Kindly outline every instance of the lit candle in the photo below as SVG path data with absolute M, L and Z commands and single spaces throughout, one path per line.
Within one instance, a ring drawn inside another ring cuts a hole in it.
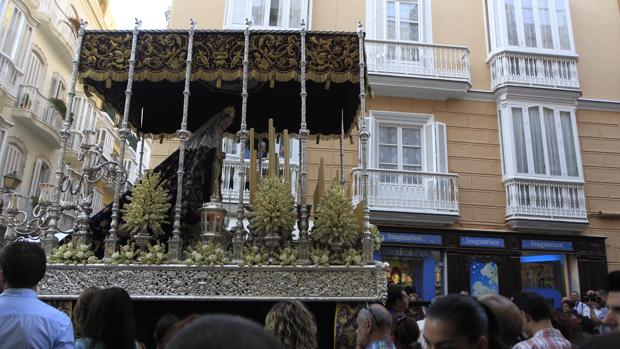
M 268 124 L 268 129 L 269 151 L 269 161 L 268 172 L 269 176 L 276 176 L 277 172 L 278 164 L 274 161 L 276 161 L 275 155 L 276 149 L 275 130 L 273 126 L 273 119 L 269 117 Z
M 285 181 L 290 184 L 291 177 L 290 172 L 290 148 L 289 134 L 287 129 L 286 128 L 283 132 L 283 142 L 284 150 L 283 154 L 284 158 L 284 173 Z

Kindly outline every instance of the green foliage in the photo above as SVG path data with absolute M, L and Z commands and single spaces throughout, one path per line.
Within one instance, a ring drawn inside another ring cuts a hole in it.
M 256 245 L 252 245 L 250 246 L 244 247 L 243 256 L 243 265 L 249 265 L 247 266 L 256 265 L 262 265 L 268 263 L 269 256 L 268 252 L 264 250 L 265 249 Z
M 204 244 L 194 248 L 190 247 L 186 252 L 187 259 L 185 261 L 186 264 L 191 265 L 195 265 L 212 266 L 229 264 L 230 260 L 227 252 L 213 244 Z
M 67 243 L 69 244 L 62 245 L 53 250 L 49 256 L 47 260 L 51 263 L 78 264 L 90 264 L 99 262 L 99 259 L 95 256 L 91 249 L 89 245 L 81 244 L 74 248 L 72 243 Z
M 384 239 L 382 235 L 380 234 L 378 229 L 376 225 L 371 224 L 371 228 L 370 230 L 371 236 L 373 243 L 373 249 L 376 251 L 380 250 L 381 246 L 382 243 Z
M 319 204 L 317 215 L 312 233 L 312 238 L 322 246 L 329 246 L 335 243 L 341 243 L 343 247 L 352 247 L 360 238 L 355 217 L 350 199 L 346 195 L 344 191 L 337 185 L 332 185 L 330 189 L 323 195 Z
M 298 259 L 298 252 L 296 248 L 286 247 L 281 249 L 278 253 L 278 259 L 281 265 L 294 265 L 297 263 Z
M 313 263 L 313 264 L 323 266 L 328 265 L 330 261 L 330 255 L 328 250 L 319 248 L 311 248 L 310 253 L 310 258 Z
M 136 250 L 135 243 L 129 243 L 129 242 L 125 245 L 121 246 L 119 251 L 114 252 L 112 255 L 109 263 L 114 264 L 134 264 L 138 262 L 138 257 L 140 256 L 140 252 Z
M 165 251 L 165 247 L 163 243 L 159 243 L 154 245 L 149 246 L 147 251 L 141 251 L 138 258 L 138 262 L 142 264 L 156 264 L 158 265 L 164 263 L 167 259 L 167 255 Z
M 165 186 L 165 181 L 160 181 L 160 173 L 148 173 L 143 177 L 139 183 L 134 186 L 131 196 L 127 196 L 130 203 L 125 205 L 122 210 L 123 216 L 125 222 L 124 229 L 132 235 L 141 232 L 148 233 L 152 233 L 154 238 L 157 240 L 159 236 L 164 234 L 162 225 L 167 223 L 167 213 L 171 205 Z
M 52 106 L 63 118 L 64 119 L 66 118 L 67 106 L 65 102 L 61 99 L 55 98 L 48 98 L 48 100 Z
M 283 182 L 279 177 L 265 177 L 256 195 L 251 216 L 251 225 L 256 235 L 260 237 L 269 232 L 288 233 L 292 231 L 296 218 L 289 182 Z
M 362 263 L 362 257 L 360 253 L 356 249 L 350 248 L 343 252 L 343 256 L 344 264 L 348 266 L 359 265 L 363 264 Z

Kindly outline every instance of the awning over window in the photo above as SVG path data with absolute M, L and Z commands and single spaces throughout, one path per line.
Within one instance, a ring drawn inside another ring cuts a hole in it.
M 139 32 L 137 46 L 133 90 L 129 120 L 133 127 L 149 134 L 161 136 L 172 135 L 181 125 L 184 81 L 187 55 L 188 33 L 184 31 L 145 31 Z M 344 114 L 345 132 L 351 132 L 359 104 L 359 41 L 356 33 L 308 32 L 306 38 L 307 121 L 310 134 L 335 135 L 340 133 L 340 115 Z M 274 118 L 274 124 L 278 130 L 287 129 L 294 133 L 300 126 L 300 32 L 252 31 L 250 35 L 248 102 L 247 114 L 248 128 L 254 127 L 257 132 L 266 132 L 268 118 Z M 244 34 L 239 31 L 196 31 L 194 36 L 188 122 L 188 130 L 196 130 L 212 116 L 228 106 L 235 106 L 236 119 L 227 132 L 236 132 L 240 126 L 241 104 L 241 85 L 243 68 Z M 79 77 L 89 91 L 95 92 L 118 111 L 122 111 L 124 106 L 132 35 L 131 31 L 86 31 L 80 58 Z M 140 115 L 144 108 L 143 124 L 140 129 Z

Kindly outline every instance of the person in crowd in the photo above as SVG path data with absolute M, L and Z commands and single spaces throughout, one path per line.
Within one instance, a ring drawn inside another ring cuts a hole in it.
M 565 339 L 566 339 L 573 344 L 577 343 L 581 343 L 583 340 L 583 334 L 577 321 L 576 317 L 571 317 L 572 313 L 568 314 L 561 311 L 552 310 L 551 323 L 554 328 L 558 329 Z
M 571 318 L 576 319 L 577 317 L 574 310 L 574 306 L 572 301 L 568 299 L 564 299 L 561 304 L 561 308 L 560 309 L 562 313 Z
M 433 302 L 427 313 L 425 320 L 423 335 L 427 349 L 441 349 L 445 348 L 456 349 L 503 349 L 507 347 L 497 338 L 497 322 L 491 310 L 472 297 L 459 294 L 452 294 L 440 298 Z
M 174 324 L 164 335 L 161 341 L 160 348 L 166 348 L 171 339 L 180 331 L 187 327 L 194 322 L 201 318 L 201 315 L 197 314 L 192 314 Z
M 283 345 L 285 349 L 317 349 L 317 329 L 315 320 L 313 314 L 306 308 L 304 304 L 298 301 L 279 302 L 273 306 L 266 316 L 265 321 L 265 326 L 266 330 L 276 337 Z
M 608 286 L 607 305 L 609 310 L 606 316 L 603 318 L 602 323 L 611 327 L 616 331 L 620 331 L 620 271 L 614 271 L 608 274 Z
M 570 292 L 569 300 L 574 303 L 573 304 L 573 308 L 575 312 L 575 315 L 583 315 L 584 311 L 588 306 L 584 303 L 581 300 L 579 293 L 575 291 Z
M 393 328 L 394 328 L 393 333 L 394 343 L 397 349 L 420 349 L 421 346 L 418 341 L 420 335 L 420 331 L 416 319 L 405 314 L 404 314 L 397 318 Z
M 587 318 L 590 318 L 595 325 L 596 326 L 600 325 L 603 319 L 608 313 L 608 309 L 601 298 L 597 294 L 593 294 L 588 296 L 587 308 L 584 309 L 583 316 Z
M 523 327 L 525 332 L 530 338 L 515 345 L 512 349 L 572 349 L 572 345 L 562 334 L 559 330 L 554 328 L 551 322 L 552 318 L 552 312 L 551 308 L 544 298 L 535 293 L 529 292 L 522 292 L 515 296 L 513 301 L 521 312 L 521 316 L 523 323 Z
M 73 315 L 74 333 L 76 338 L 82 337 L 82 328 L 85 322 L 93 300 L 96 294 L 100 289 L 97 287 L 88 287 L 82 291 L 77 301 L 73 311 Z
M 0 253 L 0 282 L 3 286 L 4 291 L 0 295 L 0 347 L 4 349 L 25 348 L 73 349 L 74 345 L 74 335 L 71 321 L 67 315 L 39 300 L 35 291 L 37 285 L 43 278 L 46 272 L 46 257 L 42 248 L 35 243 L 17 241 L 4 247 Z
M 615 332 L 604 335 L 592 337 L 579 348 L 584 349 L 609 349 L 619 347 L 620 339 L 620 271 L 614 271 L 608 274 L 607 282 L 608 286 L 607 304 L 610 310 L 602 321 L 603 325 L 607 326 Z
M 169 343 L 164 347 L 167 349 L 192 349 L 215 348 L 238 349 L 284 349 L 277 339 L 270 334 L 262 327 L 258 324 L 242 317 L 222 314 L 215 314 L 201 317 L 175 334 Z
M 386 307 L 392 315 L 394 319 L 402 315 L 408 310 L 409 306 L 409 297 L 405 291 L 401 286 L 395 285 L 390 285 L 388 288 L 386 304 Z
M 479 302 L 483 304 L 491 310 L 498 322 L 498 338 L 505 344 L 511 347 L 523 339 L 522 334 L 522 324 L 520 311 L 512 301 L 504 296 L 492 294 L 488 294 L 480 297 Z
M 123 288 L 113 287 L 98 291 L 95 296 L 85 321 L 81 329 L 82 333 L 82 337 L 77 339 L 75 349 L 137 349 L 141 347 L 136 341 L 136 335 L 134 314 L 133 307 L 129 294 Z
M 172 314 L 165 314 L 159 318 L 155 326 L 154 333 L 154 337 L 156 344 L 156 349 L 164 349 L 163 340 L 168 332 L 173 326 L 179 322 L 179 318 Z
M 361 308 L 356 317 L 356 336 L 357 348 L 366 349 L 397 349 L 392 341 L 392 317 L 389 311 L 380 304 L 371 304 Z

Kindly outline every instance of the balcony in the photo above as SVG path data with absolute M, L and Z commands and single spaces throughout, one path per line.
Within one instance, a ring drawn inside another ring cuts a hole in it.
M 240 160 L 229 154 L 230 158 L 224 158 L 221 175 L 222 180 L 221 187 L 221 193 L 222 201 L 229 204 L 238 203 L 239 193 L 239 176 L 237 171 L 237 167 Z M 291 178 L 291 191 L 296 201 L 297 199 L 297 181 L 299 173 L 299 166 L 296 164 L 290 164 Z M 249 203 L 249 179 L 248 175 L 249 169 L 249 162 L 248 160 L 245 161 L 246 183 L 244 191 L 244 203 Z M 267 173 L 268 163 L 265 161 L 262 165 L 262 172 Z M 281 173 L 284 171 L 284 165 L 282 161 L 280 163 L 279 169 Z
M 467 47 L 417 43 L 409 43 L 380 40 L 366 40 L 366 53 L 369 78 L 375 94 L 388 96 L 424 98 L 442 100 L 449 98 L 458 98 L 464 96 L 471 86 L 469 51 Z
M 443 226 L 454 223 L 459 217 L 458 183 L 456 174 L 433 173 L 379 169 L 368 169 L 368 201 L 371 214 L 371 221 L 378 224 L 403 225 L 412 225 L 432 227 Z M 357 205 L 362 199 L 362 172 L 359 168 L 353 170 L 353 203 Z
M 580 231 L 588 224 L 587 213 L 585 205 L 584 183 L 545 179 L 526 179 L 512 178 L 504 182 L 507 202 L 506 213 L 506 220 L 511 227 L 516 230 L 522 230 L 535 231 L 539 230 Z
M 18 90 L 18 78 L 23 74 L 16 66 L 14 62 L 6 55 L 0 51 L 0 98 L 5 99 L 9 96 L 13 98 L 11 103 L 6 104 L 12 104 L 15 100 Z
M 574 56 L 569 56 L 503 51 L 491 56 L 488 61 L 491 71 L 491 76 L 492 90 L 508 85 L 512 85 L 567 90 L 579 90 L 579 84 L 577 70 L 578 57 Z
M 19 91 L 17 104 L 13 111 L 13 115 L 16 121 L 23 123 L 37 138 L 43 141 L 53 149 L 60 149 L 60 138 L 59 131 L 63 125 L 62 117 L 54 108 L 43 94 L 39 91 L 37 87 L 28 85 L 21 85 Z
M 49 34 L 63 44 L 65 54 L 68 55 L 70 61 L 72 59 L 77 45 L 77 37 L 75 29 L 72 26 L 69 21 L 69 17 L 57 0 L 43 0 L 39 8 L 36 16 L 45 27 L 44 32 Z

